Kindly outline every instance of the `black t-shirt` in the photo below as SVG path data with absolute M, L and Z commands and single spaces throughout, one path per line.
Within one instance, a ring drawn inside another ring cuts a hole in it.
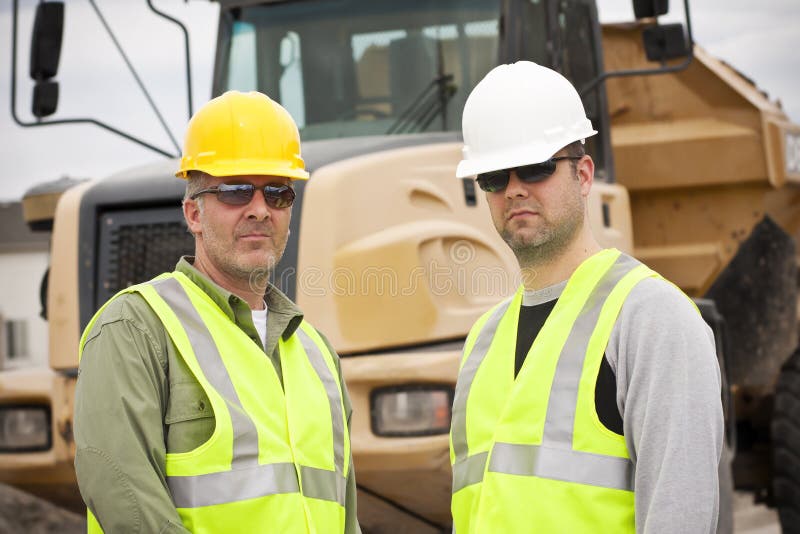
M 623 425 L 616 401 L 616 378 L 606 358 L 603 357 L 599 371 L 595 391 L 595 407 L 601 423 L 610 430 L 618 434 L 623 435 Z M 532 306 L 521 306 L 520 311 L 516 346 L 515 367 L 515 378 L 519 372 L 530 348 L 556 303 L 557 299 Z

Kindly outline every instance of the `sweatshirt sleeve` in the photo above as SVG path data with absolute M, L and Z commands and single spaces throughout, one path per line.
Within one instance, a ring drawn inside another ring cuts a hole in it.
M 80 364 L 75 403 L 76 469 L 79 487 L 85 502 L 105 532 L 188 532 L 183 526 L 173 503 L 167 486 L 165 465 L 166 451 L 163 425 L 167 394 L 166 357 L 141 308 L 149 309 L 135 294 L 119 298 L 107 307 L 94 326 L 85 345 Z
M 720 375 L 712 332 L 689 299 L 670 283 L 660 279 L 646 279 L 636 286 L 624 304 L 610 339 L 606 355 L 617 379 L 617 404 L 623 419 L 625 440 L 635 468 L 635 512 L 637 533 L 691 532 L 712 534 L 716 532 L 719 495 L 718 468 L 723 440 L 724 428 L 720 391 Z

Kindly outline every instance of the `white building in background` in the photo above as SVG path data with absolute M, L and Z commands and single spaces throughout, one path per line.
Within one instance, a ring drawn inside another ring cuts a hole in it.
M 41 294 L 41 284 L 49 264 L 49 232 L 33 232 L 25 225 L 20 202 L 0 203 L 0 369 L 6 369 L 47 364 L 48 358 L 48 334 L 47 323 L 41 316 L 43 305 Z

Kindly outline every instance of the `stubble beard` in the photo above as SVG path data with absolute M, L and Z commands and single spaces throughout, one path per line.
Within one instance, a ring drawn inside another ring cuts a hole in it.
M 267 280 L 283 255 L 286 243 L 276 243 L 276 248 L 271 251 L 265 261 L 254 264 L 242 261 L 236 248 L 237 240 L 233 237 L 230 244 L 226 244 L 224 239 L 216 235 L 212 230 L 209 234 L 208 229 L 204 234 L 204 246 L 206 254 L 219 270 L 231 279 L 252 286 L 254 278 L 260 281 Z
M 523 269 L 546 265 L 554 261 L 567 251 L 578 235 L 583 225 L 583 207 L 581 202 L 572 202 L 567 208 L 555 221 L 542 220 L 539 228 L 532 232 L 524 232 L 530 228 L 511 230 L 505 225 L 500 233 L 501 236 L 517 257 L 519 264 Z

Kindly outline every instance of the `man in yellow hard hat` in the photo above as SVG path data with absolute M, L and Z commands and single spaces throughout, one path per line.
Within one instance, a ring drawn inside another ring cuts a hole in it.
M 183 211 L 188 228 L 195 238 L 195 256 L 181 258 L 174 271 L 120 292 L 100 309 L 84 331 L 75 406 L 76 468 L 80 491 L 88 507 L 90 532 L 184 532 L 359 533 L 349 435 L 350 404 L 336 354 L 323 336 L 304 320 L 302 313 L 279 289 L 263 281 L 281 258 L 287 241 L 294 193 L 292 181 L 307 179 L 296 125 L 285 109 L 262 93 L 228 92 L 204 105 L 190 120 L 178 176 L 187 180 Z
M 485 195 L 494 225 L 518 259 L 524 282 L 514 296 L 494 307 L 476 322 L 466 341 L 454 399 L 451 438 L 453 477 L 452 514 L 458 533 L 716 533 L 718 498 L 718 470 L 724 429 L 720 393 L 720 376 L 713 335 L 690 299 L 648 267 L 616 249 L 602 249 L 588 225 L 587 201 L 594 178 L 594 162 L 584 151 L 583 140 L 595 134 L 576 89 L 559 72 L 525 61 L 496 67 L 473 89 L 463 111 L 464 157 L 457 169 L 458 178 L 474 176 Z

